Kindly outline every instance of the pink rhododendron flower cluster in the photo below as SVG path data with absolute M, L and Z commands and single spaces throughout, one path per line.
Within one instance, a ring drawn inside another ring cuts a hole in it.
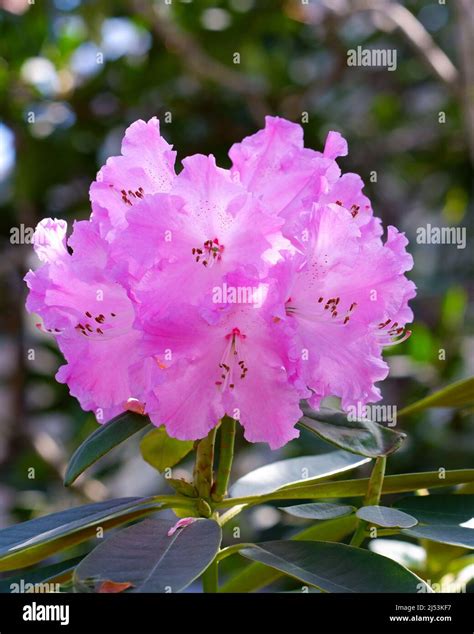
M 329 132 L 323 153 L 304 148 L 302 127 L 280 118 L 267 117 L 265 128 L 230 148 L 231 170 L 218 167 L 213 156 L 195 155 L 183 160 L 183 170 L 175 174 L 175 153 L 161 135 L 158 120 L 137 121 L 126 131 L 121 156 L 110 158 L 91 187 L 92 214 L 90 220 L 75 222 L 69 238 L 65 221 L 45 219 L 37 227 L 33 244 L 43 265 L 25 276 L 30 290 L 26 307 L 42 317 L 41 329 L 53 334 L 67 362 L 56 374 L 86 410 L 93 410 L 102 423 L 126 409 L 147 413 L 155 425 L 165 424 L 170 435 L 182 439 L 202 439 L 226 414 L 240 421 L 250 442 L 264 441 L 275 449 L 298 435 L 295 425 L 301 416 L 299 401 L 306 398 L 315 408 L 326 395 L 340 396 L 343 409 L 381 399 L 376 383 L 386 377 L 389 368 L 382 358 L 383 347 L 406 337 L 404 327 L 413 317 L 407 301 L 415 295 L 415 286 L 403 274 L 413 266 L 405 236 L 390 226 L 384 239 L 380 220 L 375 217 L 358 174 L 342 174 L 335 159 L 347 154 L 347 144 L 338 132 Z

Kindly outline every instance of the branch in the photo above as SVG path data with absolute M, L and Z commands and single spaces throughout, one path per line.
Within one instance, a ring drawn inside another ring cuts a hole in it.
M 381 6 L 383 12 L 401 32 L 409 43 L 437 76 L 441 80 L 452 88 L 456 88 L 459 81 L 459 73 L 449 58 L 442 49 L 438 47 L 431 36 L 421 23 L 408 9 L 397 2 L 384 2 Z
M 405 7 L 395 1 L 387 0 L 353 0 L 337 10 L 331 0 L 325 0 L 325 5 L 328 10 L 335 12 L 341 17 L 346 16 L 359 12 L 373 12 L 380 15 L 383 19 L 387 20 L 391 27 L 398 28 L 406 40 L 419 55 L 436 76 L 453 90 L 457 91 L 459 86 L 459 72 L 446 54 L 435 42 L 431 36 L 418 19 Z

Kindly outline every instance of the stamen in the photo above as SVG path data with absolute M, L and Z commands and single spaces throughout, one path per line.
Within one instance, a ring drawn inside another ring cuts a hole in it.
M 222 254 L 225 246 L 220 244 L 218 238 L 213 238 L 205 241 L 202 248 L 193 247 L 191 251 L 194 256 L 196 262 L 201 262 L 206 267 L 211 267 L 214 263 L 222 260 Z M 207 259 L 202 259 L 204 257 Z
M 46 328 L 43 326 L 45 325 L 40 322 L 39 322 L 35 324 L 35 327 L 43 333 L 48 334 L 59 334 L 63 332 L 64 331 L 58 328 Z
M 388 320 L 379 324 L 376 334 L 382 346 L 388 346 L 397 345 L 407 340 L 411 335 L 411 331 L 406 330 L 402 327 L 397 327 L 399 322 L 394 322 L 392 326 L 387 330 L 385 330 L 388 325 L 391 321 L 389 318 Z
M 122 199 L 123 202 L 131 206 L 132 204 L 131 198 L 136 198 L 140 199 L 144 197 L 144 191 L 142 187 L 140 187 L 136 190 L 130 190 L 126 191 L 125 189 L 120 190 L 121 195 Z
M 245 379 L 248 369 L 243 360 L 239 358 L 238 345 L 239 341 L 243 341 L 246 337 L 238 328 L 234 328 L 225 337 L 228 341 L 223 355 L 218 367 L 222 372 L 218 380 L 215 381 L 215 385 L 223 392 L 227 387 L 231 390 L 235 388 L 236 382 L 234 378 L 237 370 L 240 380 Z
M 89 311 L 85 311 L 84 315 L 93 323 L 89 323 L 87 319 L 82 321 L 84 323 L 79 322 L 74 328 L 79 332 L 86 336 L 97 340 L 100 339 L 107 339 L 111 336 L 114 337 L 124 333 L 124 329 L 116 326 L 112 328 L 110 323 L 107 323 L 107 317 L 103 314 L 94 315 Z M 118 313 L 110 312 L 110 317 L 116 318 Z M 105 325 L 105 329 L 97 327 L 96 324 Z
M 319 297 L 314 305 L 314 309 L 304 310 L 300 308 L 290 305 L 291 299 L 287 300 L 285 307 L 286 314 L 289 316 L 294 315 L 298 317 L 309 321 L 322 323 L 326 321 L 324 312 L 320 312 L 320 306 L 325 298 Z M 346 325 L 350 319 L 351 313 L 357 305 L 354 301 L 350 306 L 349 310 L 339 318 L 339 311 L 341 298 L 338 295 L 337 297 L 329 298 L 323 306 L 324 311 L 329 311 L 331 318 L 337 320 L 334 322 L 342 325 Z

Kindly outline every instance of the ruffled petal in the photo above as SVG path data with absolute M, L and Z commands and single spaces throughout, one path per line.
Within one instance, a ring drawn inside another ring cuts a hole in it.
M 66 221 L 62 220 L 47 218 L 38 223 L 33 236 L 33 243 L 34 249 L 39 259 L 43 262 L 53 262 L 67 254 L 66 245 L 66 237 L 67 225 Z
M 235 390 L 227 392 L 225 400 L 228 415 L 238 419 L 244 428 L 245 438 L 251 442 L 266 442 L 274 450 L 300 435 L 295 426 L 302 414 L 299 406 L 300 396 L 294 386 L 289 382 L 287 372 L 283 364 L 285 343 L 284 333 L 276 329 L 272 329 L 262 323 L 255 323 L 253 328 L 246 330 L 246 340 L 238 351 L 248 370 L 244 379 L 235 381 Z
M 170 191 L 175 177 L 174 166 L 176 154 L 160 134 L 159 120 L 155 117 L 146 122 L 139 120 L 133 123 L 126 131 L 122 145 L 122 156 L 108 158 L 106 165 L 99 172 L 90 189 L 90 197 L 93 211 L 92 220 L 99 225 L 101 235 L 111 240 L 126 224 L 125 216 L 127 209 L 148 194 Z

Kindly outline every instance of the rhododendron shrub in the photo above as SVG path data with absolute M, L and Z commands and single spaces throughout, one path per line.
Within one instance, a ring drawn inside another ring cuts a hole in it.
M 126 410 L 129 399 L 138 400 L 155 425 L 164 424 L 171 437 L 189 441 L 204 438 L 226 414 L 242 423 L 248 441 L 268 443 L 274 450 L 299 435 L 295 427 L 302 414 L 298 403 L 304 399 L 317 408 L 325 396 L 340 396 L 342 407 L 379 401 L 381 394 L 377 383 L 386 377 L 389 369 L 382 355 L 384 347 L 405 339 L 405 325 L 413 318 L 407 302 L 415 295 L 414 284 L 405 277 L 413 262 L 406 250 L 407 239 L 393 227 L 388 227 L 385 237 L 357 174 L 342 174 L 336 159 L 347 154 L 347 144 L 338 132 L 329 133 L 322 153 L 304 147 L 302 126 L 276 117 L 267 117 L 264 129 L 234 145 L 229 152 L 233 164 L 229 170 L 218 167 L 213 156 L 196 155 L 183 159 L 180 174 L 175 173 L 176 154 L 161 135 L 158 120 L 135 122 L 125 133 L 121 156 L 109 159 L 90 189 L 92 213 L 89 221 L 75 222 L 69 238 L 65 221 L 48 219 L 39 224 L 33 243 L 43 265 L 25 277 L 30 290 L 27 307 L 42 317 L 41 328 L 53 334 L 67 362 L 57 374 L 85 410 L 93 410 L 101 423 Z
M 397 560 L 365 548 L 376 531 L 473 548 L 473 531 L 466 524 L 474 512 L 474 495 L 411 495 L 416 491 L 474 482 L 474 469 L 385 475 L 387 457 L 403 444 L 405 433 L 371 418 L 369 405 L 381 400 L 380 382 L 389 374 L 383 348 L 402 342 L 411 334 L 405 327 L 414 318 L 408 302 L 415 296 L 415 285 L 405 276 L 413 264 L 404 235 L 375 216 L 359 175 L 342 172 L 338 161 L 347 154 L 347 144 L 338 132 L 329 132 L 322 152 L 304 147 L 301 126 L 277 117 L 267 117 L 265 128 L 230 147 L 231 169 L 218 167 L 213 156 L 196 155 L 184 158 L 176 169 L 176 153 L 161 135 L 158 119 L 134 122 L 125 133 L 120 156 L 109 158 L 89 190 L 92 210 L 89 220 L 74 222 L 69 231 L 64 219 L 45 219 L 37 227 L 33 243 L 40 264 L 26 275 L 28 308 L 44 336 L 53 337 L 66 361 L 56 375 L 85 410 L 93 412 L 101 426 L 76 449 L 64 474 L 67 487 L 114 447 L 141 431 L 140 451 L 144 459 L 162 474 L 172 492 L 146 497 L 121 498 L 65 510 L 0 531 L 0 572 L 27 568 L 79 543 L 91 545 L 88 555 L 32 570 L 35 580 L 60 578 L 64 589 L 82 592 L 181 592 L 201 577 L 203 591 L 249 591 L 265 588 L 283 575 L 324 592 L 431 592 L 429 585 Z M 326 447 L 318 453 L 272 462 L 234 480 L 232 472 L 235 437 L 240 425 L 246 440 L 280 448 L 305 430 Z M 241 542 L 236 516 L 257 504 L 283 504 L 281 511 L 309 524 L 292 538 L 255 544 Z M 399 411 L 398 419 L 429 407 L 464 406 L 471 399 L 472 380 L 468 378 Z M 218 574 L 221 560 L 234 555 L 253 561 L 225 579 Z M 193 477 L 176 477 L 174 467 L 194 454 Z M 91 534 L 131 523 L 105 540 L 91 543 Z M 391 507 L 382 503 L 389 492 Z M 166 510 L 166 519 L 154 517 Z

